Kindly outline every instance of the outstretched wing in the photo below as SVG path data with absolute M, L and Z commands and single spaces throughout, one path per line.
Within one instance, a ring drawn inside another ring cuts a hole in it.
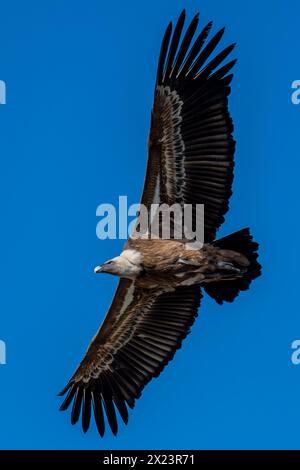
M 60 409 L 65 411 L 72 403 L 71 421 L 74 425 L 82 415 L 82 426 L 84 433 L 89 428 L 92 410 L 100 436 L 104 436 L 105 426 L 105 413 L 112 432 L 116 435 L 118 428 L 116 409 L 126 424 L 128 420 L 128 407 L 133 408 L 137 398 L 139 398 L 144 387 L 152 378 L 158 376 L 166 364 L 170 361 L 188 333 L 196 317 L 201 295 L 199 287 L 191 286 L 178 289 L 174 292 L 166 293 L 159 296 L 159 292 L 142 290 L 134 286 L 134 282 L 127 280 L 121 280 L 114 299 L 102 326 L 91 343 L 83 360 L 61 395 L 68 393 Z
M 235 46 L 231 45 L 211 58 L 223 35 L 224 29 L 219 30 L 208 42 L 206 40 L 213 23 L 208 23 L 193 42 L 199 19 L 198 13 L 193 19 L 180 42 L 185 19 L 185 10 L 179 18 L 172 36 L 172 24 L 170 23 L 164 35 L 159 59 L 148 147 L 148 161 L 143 193 L 141 202 L 149 208 L 152 203 L 181 204 L 204 204 L 204 230 L 205 242 L 212 241 L 227 212 L 233 176 L 233 159 L 235 143 L 232 137 L 233 124 L 228 111 L 228 98 L 232 76 L 228 73 L 237 61 L 233 60 L 222 66 L 223 62 Z

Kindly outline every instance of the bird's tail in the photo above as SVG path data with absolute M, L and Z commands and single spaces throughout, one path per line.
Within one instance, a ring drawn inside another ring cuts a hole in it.
M 250 263 L 246 271 L 243 276 L 233 280 L 223 281 L 218 281 L 209 283 L 204 287 L 206 292 L 218 303 L 221 304 L 225 301 L 232 302 L 239 293 L 241 291 L 247 290 L 254 279 L 260 276 L 261 272 L 261 266 L 257 260 L 258 256 L 258 243 L 254 242 L 248 227 L 241 230 L 214 242 L 212 244 L 222 249 L 231 250 L 239 253 L 245 256 Z

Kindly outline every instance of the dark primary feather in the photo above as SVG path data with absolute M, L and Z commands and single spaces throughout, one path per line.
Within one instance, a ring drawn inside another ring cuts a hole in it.
M 190 67 L 199 53 L 212 27 L 213 23 L 214 22 L 209 22 L 203 29 L 195 41 L 189 52 L 186 57 L 184 61 L 182 58 L 182 64 L 178 74 L 176 78 L 179 79 L 184 78 Z
M 101 398 L 100 390 L 97 383 L 96 384 L 92 384 L 91 388 L 91 392 L 93 408 L 96 425 L 99 433 L 101 437 L 103 437 L 105 430 L 105 425 L 103 412 Z
M 72 401 L 75 394 L 77 390 L 75 384 L 72 384 L 70 389 L 69 390 L 67 395 L 60 407 L 60 411 L 65 411 L 69 406 Z M 59 394 L 59 396 L 63 396 L 66 392 L 68 390 L 66 386 Z
M 157 76 L 156 83 L 160 83 L 162 81 L 164 65 L 169 44 L 172 32 L 172 23 L 170 22 L 165 32 L 161 47 L 158 64 L 157 72 Z
M 202 66 L 210 56 L 220 41 L 224 33 L 225 29 L 226 28 L 222 28 L 208 43 L 202 51 L 198 56 L 191 67 L 186 74 L 187 77 L 190 76 L 194 77 Z
M 170 46 L 169 52 L 167 57 L 165 69 L 163 77 L 164 82 L 165 78 L 170 76 L 173 64 L 173 62 L 178 46 L 182 31 L 185 19 L 185 11 L 184 9 L 178 20 L 175 28 Z
M 72 424 L 76 424 L 78 420 L 80 415 L 82 402 L 83 394 L 83 388 L 84 387 L 80 386 L 78 387 L 77 388 L 76 393 L 74 398 L 72 410 L 71 415 L 71 422 Z
M 106 374 L 104 373 L 100 376 L 101 386 L 101 395 L 109 425 L 114 435 L 116 435 L 118 430 L 118 426 L 117 421 L 116 414 L 113 402 L 113 394 L 108 382 L 106 379 Z
M 194 35 L 198 25 L 199 21 L 199 13 L 197 13 L 191 22 L 187 30 L 183 39 L 179 50 L 177 56 L 175 60 L 170 74 L 170 78 L 175 77 L 176 77 L 179 68 L 184 58 L 185 57 Z
M 212 71 L 216 69 L 230 53 L 231 53 L 235 46 L 235 44 L 232 44 L 226 48 L 221 52 L 213 59 L 211 60 L 207 66 L 198 73 L 195 77 L 195 79 L 199 79 L 200 77 L 203 81 L 203 79 L 209 77 Z
M 91 414 L 91 399 L 92 401 L 91 393 L 91 389 L 89 388 L 84 388 L 83 393 L 82 417 L 82 428 L 84 433 L 86 433 L 88 429 L 90 424 Z

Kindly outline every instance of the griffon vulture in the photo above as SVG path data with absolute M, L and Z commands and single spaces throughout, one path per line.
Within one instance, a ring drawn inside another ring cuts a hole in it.
M 105 272 L 118 275 L 120 279 L 114 298 L 102 325 L 90 344 L 85 356 L 61 394 L 67 394 L 60 409 L 65 410 L 72 404 L 71 421 L 74 425 L 81 416 L 83 432 L 87 431 L 93 414 L 100 436 L 104 435 L 106 418 L 112 431 L 116 436 L 118 429 L 117 413 L 126 424 L 128 420 L 128 407 L 133 408 L 145 385 L 154 377 L 158 376 L 180 347 L 195 320 L 202 296 L 202 289 L 220 304 L 233 301 L 240 291 L 247 290 L 252 280 L 260 275 L 260 266 L 257 260 L 258 244 L 253 241 L 249 229 L 244 229 L 219 240 L 215 240 L 217 230 L 223 222 L 231 193 L 233 175 L 235 142 L 232 136 L 233 126 L 228 109 L 228 98 L 232 76 L 230 72 L 236 61 L 226 59 L 233 49 L 234 43 L 215 55 L 214 51 L 220 42 L 225 29 L 219 31 L 208 40 L 212 25 L 211 21 L 196 35 L 199 18 L 197 13 L 183 33 L 185 14 L 183 10 L 173 31 L 172 23 L 168 24 L 162 43 L 158 64 L 148 146 L 148 161 L 141 203 L 148 208 L 153 204 L 204 204 L 204 245 L 198 249 L 192 246 L 190 240 L 129 238 L 121 255 L 95 268 L 95 272 Z

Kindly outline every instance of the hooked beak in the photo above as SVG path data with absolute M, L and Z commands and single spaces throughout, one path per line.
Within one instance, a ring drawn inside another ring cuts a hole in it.
M 98 273 L 102 272 L 103 268 L 103 266 L 101 265 L 97 266 L 94 268 L 94 273 Z

